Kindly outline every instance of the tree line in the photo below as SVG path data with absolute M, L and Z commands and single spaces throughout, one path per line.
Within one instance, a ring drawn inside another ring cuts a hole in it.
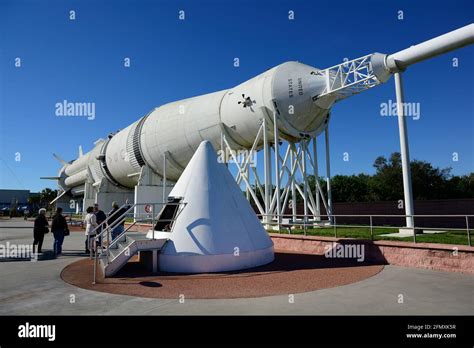
M 362 173 L 357 175 L 336 175 L 331 178 L 331 190 L 333 202 L 358 202 L 391 201 L 399 200 L 404 198 L 401 159 L 400 153 L 394 152 L 387 158 L 380 156 L 376 158 L 373 165 L 377 171 L 372 175 Z M 435 167 L 429 162 L 418 160 L 414 160 L 410 162 L 414 200 L 454 199 L 469 198 L 474 198 L 474 171 L 466 175 L 458 176 L 452 175 L 452 168 L 441 168 Z M 311 174 L 308 178 L 309 186 L 313 194 L 315 193 L 315 177 Z M 323 192 L 327 198 L 327 187 L 325 179 L 320 176 L 319 182 Z M 256 190 L 257 197 L 263 203 L 260 191 Z M 297 194 L 297 203 L 302 201 L 301 195 Z
M 356 202 L 389 201 L 403 199 L 403 184 L 401 160 L 401 153 L 393 152 L 388 159 L 382 156 L 377 157 L 373 165 L 377 171 L 372 175 L 363 174 L 353 175 L 337 175 L 331 178 L 331 189 L 333 202 Z M 410 164 L 412 179 L 412 184 L 414 200 L 452 199 L 469 198 L 474 198 L 474 171 L 467 175 L 457 176 L 451 174 L 452 168 L 443 168 L 435 167 L 429 162 L 414 159 Z M 322 190 L 326 194 L 326 184 L 324 179 L 319 178 Z M 309 179 L 311 189 L 314 193 L 314 176 Z

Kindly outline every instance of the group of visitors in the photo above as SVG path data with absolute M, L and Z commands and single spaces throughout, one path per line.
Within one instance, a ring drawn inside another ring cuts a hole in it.
M 85 233 L 86 237 L 85 246 L 85 251 L 88 255 L 93 248 L 93 242 L 96 236 L 102 232 L 103 228 L 103 222 L 107 219 L 107 215 L 100 209 L 98 204 L 94 204 L 86 209 L 86 215 L 84 221 L 86 226 Z M 53 248 L 54 255 L 57 256 L 61 254 L 64 237 L 70 233 L 66 219 L 62 214 L 63 209 L 58 207 L 52 219 L 51 226 L 51 231 L 54 237 Z M 42 208 L 34 222 L 33 236 L 34 234 L 33 252 L 42 253 L 42 246 L 45 234 L 49 233 L 49 224 L 46 215 L 46 209 Z M 112 209 L 108 215 L 107 225 L 112 227 L 111 231 L 112 241 L 124 231 L 125 217 L 124 215 L 128 208 L 124 207 L 120 208 L 116 202 L 113 202 Z M 97 240 L 97 245 L 102 245 L 100 236 Z
M 120 235 L 124 231 L 125 217 L 124 215 L 128 208 L 122 207 L 121 209 L 116 202 L 112 202 L 112 208 L 107 217 L 105 213 L 99 209 L 97 205 L 93 207 L 88 207 L 86 211 L 87 215 L 85 217 L 84 221 L 86 225 L 85 236 L 86 234 L 85 247 L 85 252 L 90 254 L 90 250 L 93 250 L 93 242 L 96 236 L 100 234 L 104 227 L 111 227 L 111 233 L 112 241 Z M 97 245 L 101 246 L 102 242 L 101 237 L 97 238 Z M 102 223 L 107 219 L 107 226 L 103 226 Z
M 62 246 L 65 236 L 69 235 L 69 230 L 66 219 L 62 214 L 63 208 L 58 207 L 55 214 L 52 218 L 51 227 L 51 231 L 54 237 L 53 247 L 53 251 L 55 256 L 62 254 Z M 46 217 L 46 209 L 43 208 L 39 210 L 39 213 L 35 220 L 33 232 L 34 236 L 33 248 L 33 252 L 38 254 L 42 253 L 42 246 L 44 239 L 45 234 L 49 233 L 49 225 L 48 221 Z
M 102 224 L 107 218 L 106 214 L 101 210 L 99 208 L 98 203 L 93 206 L 89 206 L 86 210 L 86 215 L 84 219 L 84 222 L 86 226 L 85 235 L 86 235 L 85 246 L 85 253 L 90 253 L 90 250 L 94 250 L 93 245 L 94 237 L 102 232 Z M 100 236 L 96 243 L 99 245 L 101 244 Z

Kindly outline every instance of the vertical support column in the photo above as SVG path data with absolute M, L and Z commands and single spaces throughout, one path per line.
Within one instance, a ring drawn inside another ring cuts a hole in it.
M 153 273 L 157 273 L 158 271 L 158 254 L 157 250 L 152 250 L 152 271 Z M 153 234 L 154 236 L 154 233 Z
M 281 214 L 282 214 L 281 210 L 280 193 L 280 171 L 279 148 L 279 137 L 277 119 L 277 113 L 275 112 L 273 113 L 274 133 L 274 147 L 275 169 L 275 181 L 276 189 L 275 187 L 276 193 L 275 191 L 276 197 L 276 208 L 277 222 L 278 230 L 280 230 L 281 218 Z
M 82 202 L 83 206 L 82 207 L 82 212 L 85 212 L 88 206 L 93 206 L 96 201 L 95 202 L 96 196 L 96 189 L 92 184 L 87 181 L 86 181 L 84 185 L 84 196 Z
M 263 219 L 263 222 L 268 224 L 271 220 L 270 212 L 271 204 L 272 179 L 271 162 L 271 157 L 268 137 L 267 124 L 265 117 L 263 120 L 263 132 L 264 154 L 264 180 L 265 182 L 264 193 L 265 215 Z
M 407 129 L 403 106 L 404 104 L 404 97 L 401 73 L 398 72 L 394 74 L 397 103 L 397 109 L 399 132 L 402 168 L 403 180 L 405 215 L 414 215 L 413 206 L 413 200 L 411 176 L 408 140 Z M 410 228 L 414 228 L 413 220 L 413 216 L 406 216 L 406 227 Z
M 221 132 L 220 142 L 221 158 L 221 159 L 226 167 L 228 166 L 227 159 L 227 150 L 225 146 L 224 138 L 224 134 L 222 130 Z
M 295 181 L 294 177 L 293 179 L 289 178 L 291 179 L 291 184 L 292 214 L 292 221 L 295 222 L 297 217 L 297 213 L 296 194 Z M 294 152 L 294 148 L 292 147 L 290 151 L 290 157 L 291 169 L 293 168 L 296 162 L 296 153 Z M 289 144 L 289 146 L 293 146 L 291 145 Z
M 163 170 L 162 185 L 163 189 L 162 200 L 163 203 L 166 203 L 167 199 L 166 189 L 167 187 L 167 175 L 166 171 L 167 167 L 167 156 L 165 151 L 163 158 Z
M 251 165 L 249 161 L 246 170 L 246 174 L 248 182 L 250 183 L 250 165 Z M 251 197 L 249 188 L 246 185 L 246 197 L 249 202 Z M 251 154 L 248 154 L 248 156 L 251 156 Z M 250 161 L 250 159 L 248 160 Z
M 307 159 L 307 153 L 306 155 L 307 149 L 307 144 L 306 139 L 302 139 L 304 140 L 301 140 L 300 145 L 302 148 L 302 164 L 301 162 L 302 167 L 303 185 L 303 190 L 304 212 L 304 219 L 303 219 L 305 224 L 307 223 L 308 209 L 308 195 L 307 184 L 308 186 L 307 179 L 307 167 L 306 163 Z
M 325 130 L 325 139 L 326 161 L 326 173 L 327 195 L 327 205 L 328 210 L 327 215 L 329 216 L 329 220 L 332 224 L 333 221 L 333 217 L 332 216 L 333 212 L 332 203 L 331 182 L 330 163 L 330 158 L 329 137 L 329 124 L 328 124 Z
M 316 217 L 316 221 L 320 221 L 321 220 L 320 215 L 320 194 L 317 186 L 319 179 L 318 161 L 317 150 L 317 136 L 315 136 L 312 141 L 313 145 L 313 166 L 315 182 L 315 189 Z

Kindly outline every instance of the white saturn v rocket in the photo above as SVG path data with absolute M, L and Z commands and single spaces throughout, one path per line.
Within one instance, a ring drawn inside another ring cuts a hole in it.
M 474 43 L 474 23 L 464 27 L 390 55 L 375 53 L 322 70 L 302 63 L 292 61 L 281 64 L 232 88 L 166 104 L 156 108 L 124 129 L 103 139 L 99 139 L 92 150 L 67 163 L 59 158 L 63 165 L 56 179 L 59 185 L 58 203 L 68 206 L 71 200 L 82 201 L 78 210 L 97 202 L 107 209 L 114 200 L 122 203 L 126 200 L 137 203 L 161 201 L 166 181 L 174 182 L 178 179 L 203 139 L 210 141 L 215 149 L 220 149 L 223 135 L 233 149 L 251 149 L 264 118 L 273 125 L 274 115 L 277 120 L 279 137 L 290 142 L 297 142 L 304 138 L 315 137 L 325 130 L 329 121 L 331 108 L 336 102 L 387 81 L 392 74 L 398 74 L 413 64 L 470 44 Z

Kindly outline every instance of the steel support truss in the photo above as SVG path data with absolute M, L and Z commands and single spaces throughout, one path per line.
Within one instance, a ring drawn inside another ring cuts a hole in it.
M 372 62 L 372 58 L 373 54 L 371 54 L 349 61 L 315 72 L 315 75 L 324 76 L 326 80 L 326 86 L 324 91 L 316 97 L 319 98 L 331 94 L 337 96 L 337 100 L 343 99 L 373 87 L 381 83 L 374 73 Z
M 348 97 L 378 85 L 384 81 L 378 79 L 374 71 L 374 58 L 377 54 L 371 54 L 315 72 L 316 75 L 325 77 L 326 81 L 326 85 L 324 91 L 315 98 L 315 100 L 325 96 L 331 95 L 337 101 Z M 413 219 L 414 209 L 410 165 L 408 141 L 407 129 L 405 117 L 403 110 L 404 99 L 401 73 L 398 71 L 394 73 L 395 77 L 395 82 L 397 102 L 397 108 L 400 142 L 400 149 L 402 160 L 402 164 L 404 195 L 404 199 L 406 218 L 406 227 L 412 229 L 414 225 Z M 328 198 L 329 206 L 331 206 L 330 183 L 328 179 Z M 328 129 L 326 129 L 326 146 L 327 152 L 329 146 L 328 141 Z M 329 163 L 329 154 L 327 153 L 327 168 L 330 168 Z M 329 171 L 326 177 L 330 177 Z M 383 79 L 383 75 L 378 74 Z M 378 63 L 380 66 L 380 58 Z M 388 79 L 388 75 L 384 77 Z
M 320 185 L 319 180 L 315 180 L 315 193 L 311 188 L 308 181 L 310 174 L 318 178 L 318 167 L 317 144 L 316 138 L 307 138 L 295 143 L 280 140 L 276 115 L 273 115 L 272 124 L 264 118 L 251 148 L 243 153 L 232 149 L 226 137 L 222 135 L 221 145 L 223 153 L 237 169 L 235 179 L 239 186 L 244 185 L 247 199 L 256 206 L 263 225 L 277 229 L 289 222 L 298 222 L 302 225 L 311 224 L 329 224 L 333 219 L 325 217 L 332 215 L 332 205 L 331 198 L 327 199 Z M 255 160 L 260 149 L 264 151 L 262 170 Z M 297 214 L 296 203 L 299 196 L 303 204 L 303 214 Z M 322 201 L 327 213 L 322 219 L 320 205 Z M 330 172 L 328 167 L 326 181 L 330 193 Z M 329 157 L 329 147 L 325 153 Z M 272 167 L 271 160 L 273 156 L 274 162 Z M 330 140 L 326 138 L 326 145 Z M 325 163 L 329 164 L 328 158 Z M 263 182 L 261 176 L 263 172 Z M 289 213 L 285 213 L 288 209 Z

